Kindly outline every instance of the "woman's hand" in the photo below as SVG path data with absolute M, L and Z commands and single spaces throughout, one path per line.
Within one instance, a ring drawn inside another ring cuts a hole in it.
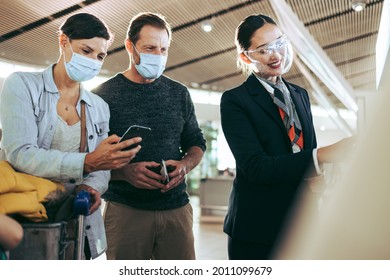
M 351 154 L 355 149 L 356 144 L 357 140 L 357 137 L 350 137 L 343 139 L 331 145 L 319 148 L 317 152 L 317 158 L 319 163 L 335 163 L 344 161 L 348 160 L 348 159 Z
M 97 210 L 101 204 L 101 197 L 99 192 L 91 187 L 83 184 L 76 187 L 75 192 L 77 193 L 83 190 L 87 191 L 90 195 L 91 198 L 89 210 L 90 214 L 91 214 Z
M 100 170 L 110 170 L 119 168 L 124 166 L 130 162 L 141 149 L 140 145 L 130 150 L 122 150 L 126 148 L 143 140 L 139 136 L 122 142 L 119 142 L 121 138 L 116 135 L 111 135 L 111 136 L 102 141 L 96 149 L 92 152 L 87 154 L 84 163 L 84 172 L 88 173 Z

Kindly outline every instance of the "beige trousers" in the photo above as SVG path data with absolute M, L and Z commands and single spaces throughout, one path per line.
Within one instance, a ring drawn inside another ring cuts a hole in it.
M 105 206 L 104 217 L 108 247 L 106 254 L 108 260 L 146 260 L 150 259 L 163 260 L 195 260 L 194 240 L 192 228 L 193 224 L 193 213 L 191 205 L 189 203 L 183 207 L 171 210 L 153 211 L 136 209 L 126 205 L 108 201 Z

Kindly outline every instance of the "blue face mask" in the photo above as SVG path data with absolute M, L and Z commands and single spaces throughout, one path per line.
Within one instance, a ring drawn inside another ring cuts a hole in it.
M 150 54 L 140 53 L 135 47 L 133 43 L 133 45 L 135 50 L 136 50 L 140 57 L 140 63 L 136 66 L 135 62 L 133 63 L 138 72 L 143 78 L 148 79 L 155 79 L 160 77 L 165 69 L 165 67 L 167 60 L 167 56 L 162 55 Z M 134 61 L 134 57 L 133 60 Z
M 73 52 L 72 49 L 73 54 L 71 60 L 66 63 L 65 52 L 64 53 L 64 63 L 66 71 L 70 79 L 77 82 L 81 82 L 89 80 L 95 77 L 99 73 L 102 66 L 103 62 L 93 59 L 87 57 Z

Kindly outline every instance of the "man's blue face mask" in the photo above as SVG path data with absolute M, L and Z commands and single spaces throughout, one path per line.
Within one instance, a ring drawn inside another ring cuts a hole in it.
M 134 44 L 133 45 L 135 50 L 136 50 L 140 57 L 140 62 L 138 65 L 134 63 L 133 64 L 141 76 L 146 79 L 155 79 L 160 77 L 165 69 L 166 64 L 167 60 L 167 56 L 161 55 L 152 54 L 140 53 L 136 48 Z M 134 62 L 134 57 L 133 56 L 133 60 Z

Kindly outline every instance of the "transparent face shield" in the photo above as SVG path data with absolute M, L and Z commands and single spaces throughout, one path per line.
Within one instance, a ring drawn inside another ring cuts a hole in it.
M 282 73 L 279 73 L 282 75 L 288 72 L 291 67 L 293 59 L 293 52 L 291 44 L 286 35 L 282 35 L 281 37 L 265 45 L 253 50 L 248 50 L 243 52 L 248 58 L 252 63 L 256 70 L 261 73 L 264 66 L 260 61 L 264 61 L 264 58 L 268 58 L 275 53 L 279 54 L 281 57 L 282 69 Z

